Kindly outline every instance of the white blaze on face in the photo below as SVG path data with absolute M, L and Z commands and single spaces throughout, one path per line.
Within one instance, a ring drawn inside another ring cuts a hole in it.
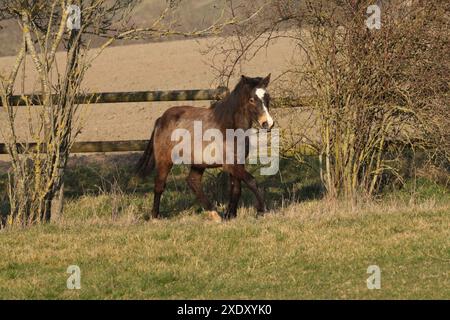
M 268 112 L 267 105 L 266 107 L 264 97 L 266 93 L 266 90 L 261 88 L 258 88 L 255 93 L 262 102 L 263 109 L 266 114 L 267 120 L 270 129 L 271 128 L 272 128 L 274 122 L 272 118 Z

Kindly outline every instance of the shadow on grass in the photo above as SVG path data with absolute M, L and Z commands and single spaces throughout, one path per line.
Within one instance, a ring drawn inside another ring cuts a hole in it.
M 10 210 L 10 208 L 8 200 L 8 194 L 7 187 L 8 175 L 5 173 L 0 173 L 0 228 L 5 224 L 7 215 Z
M 114 161 L 110 161 L 106 164 L 101 162 L 83 163 L 71 163 L 66 173 L 65 182 L 65 196 L 74 199 L 87 195 L 107 194 L 118 188 L 122 193 L 153 197 L 153 175 L 144 179 L 139 179 L 134 176 L 134 165 L 139 157 L 130 158 L 128 155 L 125 162 L 116 157 Z M 264 191 L 267 205 L 269 209 L 276 209 L 293 201 L 298 201 L 321 198 L 323 194 L 319 178 L 317 161 L 312 157 L 301 164 L 294 159 L 280 159 L 280 171 L 274 176 L 260 176 L 259 165 L 250 165 L 246 168 L 253 174 Z M 186 184 L 185 179 L 189 171 L 188 166 L 174 166 L 167 180 L 167 186 L 161 204 L 161 214 L 166 217 L 170 217 L 175 213 L 193 208 L 200 212 L 199 206 L 194 196 Z M 211 169 L 206 171 L 203 180 L 203 187 L 209 199 L 219 205 L 222 204 L 226 206 L 228 202 L 228 175 L 219 169 Z M 243 183 L 243 191 L 240 205 L 252 207 L 255 200 L 253 195 Z
M 75 200 L 85 196 L 92 196 L 107 195 L 106 200 L 111 206 L 122 201 L 131 202 L 147 215 L 153 200 L 153 175 L 144 179 L 137 179 L 134 174 L 134 167 L 141 154 L 125 154 L 121 155 L 104 155 L 76 156 L 71 158 L 65 176 L 65 198 Z M 264 191 L 266 203 L 269 210 L 276 210 L 287 206 L 291 203 L 322 198 L 324 194 L 319 175 L 319 164 L 316 156 L 304 157 L 302 164 L 293 158 L 280 158 L 279 172 L 271 176 L 260 176 L 260 165 L 248 165 L 247 170 L 253 174 Z M 201 208 L 184 180 L 189 172 L 188 166 L 174 166 L 168 177 L 166 189 L 161 202 L 161 213 L 163 217 L 172 217 L 183 211 L 190 210 L 200 212 Z M 379 195 L 407 199 L 413 198 L 418 200 L 432 198 L 438 201 L 448 199 L 448 187 L 444 187 L 424 178 L 408 181 L 400 188 L 388 187 Z M 229 191 L 228 175 L 219 169 L 206 170 L 203 180 L 203 188 L 208 198 L 223 210 L 227 206 L 229 199 Z M 7 188 L 8 174 L 0 172 L 0 225 L 9 211 Z M 243 183 L 240 207 L 254 208 L 255 197 Z
M 69 162 L 64 181 L 66 199 L 77 199 L 86 195 L 93 196 L 118 193 L 128 195 L 134 195 L 144 199 L 148 197 L 153 201 L 153 175 L 144 179 L 138 179 L 134 174 L 134 166 L 141 154 L 123 154 L 125 155 L 93 156 L 73 157 Z M 247 169 L 254 175 L 264 192 L 268 208 L 275 210 L 292 202 L 321 198 L 323 193 L 318 172 L 318 164 L 316 159 L 312 157 L 301 164 L 294 159 L 280 159 L 279 172 L 272 176 L 260 176 L 260 165 L 248 165 Z M 194 196 L 186 184 L 185 179 L 189 171 L 188 166 L 174 166 L 167 180 L 167 186 L 161 204 L 161 214 L 165 217 L 170 217 L 182 211 L 192 209 L 202 211 Z M 229 199 L 229 191 L 228 175 L 219 169 L 206 170 L 203 180 L 203 187 L 209 199 L 219 205 L 227 206 Z M 6 186 L 7 182 L 7 174 L 0 174 L 0 211 L 4 216 L 9 211 L 8 207 Z M 250 208 L 254 206 L 255 198 L 243 183 L 241 205 Z

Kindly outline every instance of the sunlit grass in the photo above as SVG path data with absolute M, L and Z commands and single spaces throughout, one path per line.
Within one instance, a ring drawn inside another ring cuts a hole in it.
M 130 208 L 115 221 L 108 217 L 109 209 L 100 197 L 77 200 L 67 205 L 68 215 L 48 226 L 38 226 L 23 230 L 11 230 L 0 233 L 1 248 L 0 275 L 0 298 L 163 298 L 272 298 L 276 299 L 325 298 L 449 298 L 450 218 L 448 207 L 437 207 L 432 203 L 425 203 L 421 206 L 395 206 L 391 204 L 372 204 L 358 209 L 321 201 L 311 201 L 291 206 L 257 220 L 253 209 L 241 209 L 237 220 L 225 223 L 209 222 L 203 215 L 187 211 L 169 219 L 147 222 L 129 218 L 140 212 Z M 69 265 L 79 265 L 82 271 L 82 289 L 77 292 L 66 289 L 66 270 Z M 376 264 L 382 269 L 382 290 L 368 290 L 366 286 L 367 266 Z M 76 212 L 86 214 L 85 219 L 76 219 Z
M 400 191 L 383 195 L 376 201 L 351 205 L 323 198 L 312 168 L 284 165 L 279 177 L 258 177 L 266 192 L 271 212 L 263 218 L 256 218 L 252 195 L 246 190 L 236 220 L 219 223 L 211 221 L 200 209 L 184 183 L 185 169 L 178 169 L 169 178 L 169 185 L 162 202 L 163 220 L 145 222 L 144 217 L 152 205 L 152 180 L 134 181 L 128 169 L 71 168 L 66 185 L 70 196 L 62 216 L 54 218 L 51 224 L 20 229 L 16 227 L 0 231 L 0 298 L 113 299 L 166 299 L 170 298 L 207 299 L 251 298 L 260 299 L 296 299 L 341 298 L 361 299 L 450 298 L 450 206 L 447 189 L 423 182 L 413 188 L 407 186 Z M 225 178 L 215 171 L 205 178 L 205 188 L 210 196 L 218 200 L 222 211 L 226 203 Z M 369 290 L 366 285 L 367 269 L 371 265 L 378 265 L 382 270 L 381 290 Z M 68 265 L 78 265 L 81 269 L 82 290 L 67 290 Z

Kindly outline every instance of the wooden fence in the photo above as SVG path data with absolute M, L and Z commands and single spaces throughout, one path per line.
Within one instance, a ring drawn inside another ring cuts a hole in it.
M 196 90 L 149 91 L 125 92 L 84 94 L 76 97 L 76 103 L 81 104 L 97 104 L 151 102 L 174 101 L 207 101 L 218 100 L 228 93 L 228 88 L 220 87 L 216 89 Z M 85 153 L 108 152 L 121 152 L 144 151 L 148 140 L 128 140 L 126 141 L 102 141 L 80 142 L 75 142 L 70 153 Z M 41 105 L 42 97 L 38 95 L 27 95 L 25 96 L 11 96 L 9 101 L 10 105 L 19 106 L 37 106 Z M 32 148 L 36 145 L 34 143 L 19 145 L 19 150 L 23 151 L 28 148 Z M 7 152 L 5 144 L 0 143 L 0 154 L 7 154 Z M 43 152 L 46 152 L 44 147 Z M 0 106 L 0 113 L 2 109 Z

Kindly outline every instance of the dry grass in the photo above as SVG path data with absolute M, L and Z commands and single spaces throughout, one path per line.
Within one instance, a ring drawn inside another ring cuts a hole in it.
M 227 223 L 210 222 L 205 215 L 186 210 L 170 219 L 142 222 L 142 208 L 147 200 L 134 197 L 124 199 L 120 216 L 112 217 L 111 197 L 104 196 L 84 196 L 67 204 L 65 216 L 47 226 L 39 226 L 24 230 L 1 231 L 0 298 L 46 298 L 69 299 L 88 298 L 124 299 L 137 298 L 153 299 L 160 298 L 260 298 L 264 299 L 333 298 L 377 299 L 386 298 L 449 298 L 450 224 L 450 210 L 448 202 L 428 200 L 417 204 L 392 200 L 362 205 L 358 208 L 351 208 L 341 203 L 322 201 L 308 201 L 288 206 L 257 220 L 253 209 L 241 208 L 238 219 Z M 368 290 L 365 283 L 367 266 L 377 264 L 382 269 L 382 290 Z M 82 289 L 77 291 L 66 290 L 67 267 L 74 264 L 80 266 L 82 273 Z
M 151 181 L 133 183 L 126 163 L 134 163 L 131 156 L 103 159 L 101 166 L 84 160 L 81 164 L 71 163 L 65 182 L 67 194 L 71 199 L 66 203 L 63 215 L 54 219 L 51 224 L 20 229 L 16 228 L 0 231 L 0 298 L 105 299 L 232 298 L 289 299 L 348 298 L 363 299 L 450 298 L 449 284 L 450 242 L 450 205 L 447 188 L 422 180 L 406 185 L 402 190 L 383 194 L 379 200 L 351 206 L 344 203 L 322 199 L 313 163 L 297 166 L 294 161 L 283 160 L 279 177 L 257 177 L 265 189 L 271 213 L 257 220 L 252 195 L 245 188 L 237 219 L 226 223 L 211 222 L 206 213 L 196 210 L 194 199 L 184 182 L 185 171 L 175 168 L 162 202 L 163 220 L 145 222 L 144 217 L 152 208 Z M 212 172 L 206 177 L 205 188 L 211 198 L 224 200 L 222 180 Z M 66 270 L 69 265 L 78 265 L 81 269 L 81 291 L 66 290 Z M 382 290 L 367 290 L 367 267 L 374 264 L 380 266 L 382 273 Z

